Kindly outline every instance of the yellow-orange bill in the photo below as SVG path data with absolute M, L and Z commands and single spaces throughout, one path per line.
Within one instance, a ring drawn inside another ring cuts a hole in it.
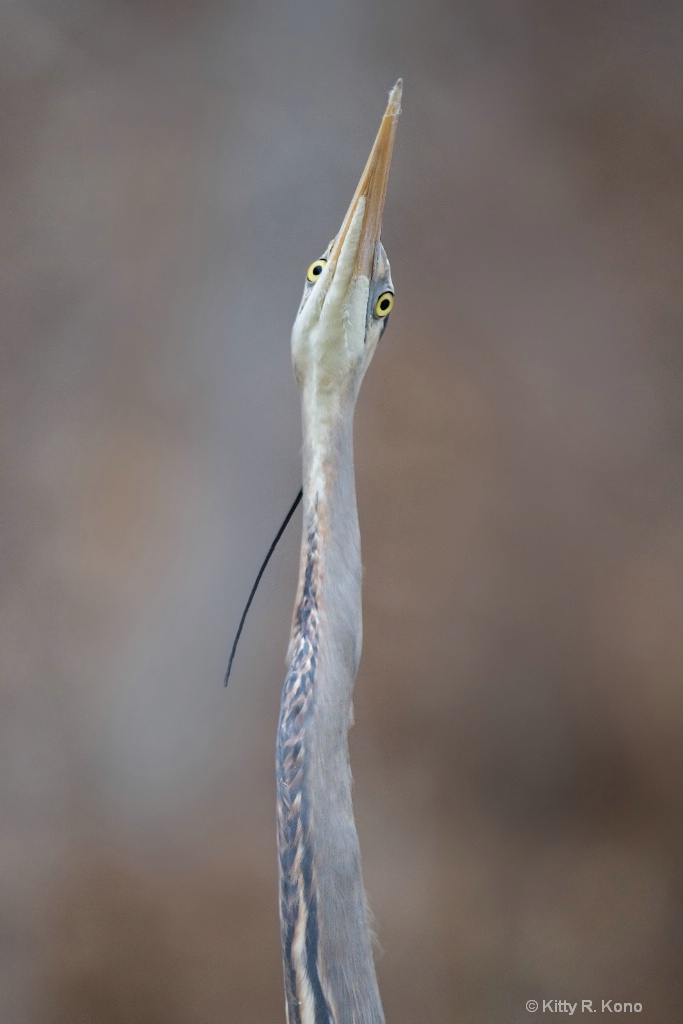
M 387 107 L 369 157 L 339 232 L 334 241 L 329 260 L 334 266 L 339 255 L 343 242 L 360 199 L 365 197 L 365 207 L 361 237 L 354 269 L 355 274 L 371 277 L 375 255 L 380 238 L 383 210 L 398 118 L 401 109 L 402 83 L 400 78 L 391 91 Z

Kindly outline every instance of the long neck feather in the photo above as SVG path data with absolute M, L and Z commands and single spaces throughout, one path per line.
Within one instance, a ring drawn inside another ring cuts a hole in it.
M 352 693 L 361 652 L 361 560 L 353 459 L 353 401 L 346 407 L 313 390 L 303 389 L 303 447 L 304 517 L 299 584 L 289 651 L 289 669 L 283 690 L 277 746 L 278 838 L 280 869 L 280 908 L 288 1024 L 383 1024 L 384 1018 L 375 973 L 357 835 L 353 817 L 347 732 L 352 720 Z

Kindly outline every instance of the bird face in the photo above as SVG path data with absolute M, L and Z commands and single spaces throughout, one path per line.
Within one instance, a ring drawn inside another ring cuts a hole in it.
M 309 267 L 303 297 L 292 332 L 292 351 L 295 374 L 301 387 L 321 396 L 355 397 L 382 334 L 393 305 L 393 287 L 389 263 L 380 239 L 382 215 L 397 120 L 400 110 L 401 80 L 393 89 L 373 148 L 340 230 L 323 255 Z

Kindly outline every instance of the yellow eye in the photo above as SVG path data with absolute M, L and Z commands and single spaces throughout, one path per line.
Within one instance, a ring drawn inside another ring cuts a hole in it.
M 378 318 L 384 318 L 391 312 L 394 302 L 394 293 L 386 291 L 380 295 L 375 306 L 375 316 Z
M 316 281 L 322 273 L 323 269 L 327 263 L 326 259 L 322 258 L 313 262 L 308 269 L 307 274 L 307 280 L 312 283 Z

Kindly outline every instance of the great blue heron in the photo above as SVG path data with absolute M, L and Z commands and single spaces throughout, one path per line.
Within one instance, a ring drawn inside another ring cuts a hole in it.
M 394 301 L 389 263 L 380 239 L 383 207 L 402 90 L 400 79 L 392 89 L 376 140 L 341 227 L 323 255 L 311 264 L 292 334 L 293 366 L 302 394 L 303 446 L 303 531 L 299 578 L 277 738 L 277 804 L 281 929 L 288 1024 L 383 1024 L 384 1018 L 375 972 L 357 833 L 354 822 L 347 732 L 352 720 L 352 693 L 361 653 L 362 630 L 360 537 L 356 501 L 353 450 L 353 417 L 360 386 L 381 337 Z

